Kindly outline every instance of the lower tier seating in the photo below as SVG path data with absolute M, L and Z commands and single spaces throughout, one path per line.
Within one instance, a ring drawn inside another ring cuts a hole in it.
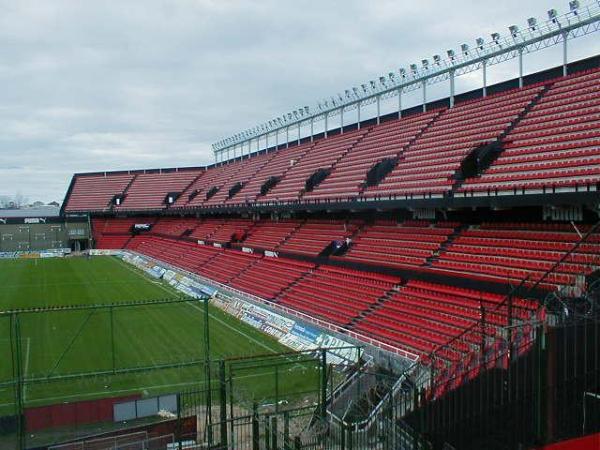
M 447 240 L 449 236 L 459 224 L 455 223 L 441 223 L 435 224 L 425 221 L 408 221 L 400 224 L 394 221 L 378 221 L 366 226 L 354 237 L 348 250 L 344 256 L 334 258 L 392 267 L 419 266 L 425 264 L 426 260 L 439 252 L 441 244 Z
M 431 366 L 436 382 L 436 388 L 432 395 L 438 395 L 453 387 L 461 380 L 472 377 L 482 369 L 500 364 L 502 356 L 506 354 L 507 325 L 519 325 L 508 336 L 519 353 L 530 347 L 533 338 L 530 320 L 537 320 L 543 311 L 537 301 L 513 297 L 509 305 L 504 295 L 425 281 L 409 280 L 404 283 L 397 277 L 348 268 L 282 258 L 277 258 L 203 245 L 184 239 L 175 239 L 151 234 L 135 235 L 108 235 L 111 248 L 120 245 L 244 292 L 276 303 L 283 307 L 340 327 L 340 332 L 352 332 L 367 339 L 377 341 L 419 357 L 423 363 Z M 537 242 L 559 249 L 570 242 L 568 226 L 550 226 L 545 229 L 519 224 L 484 224 L 476 229 L 495 233 L 494 239 L 510 238 L 515 242 L 515 249 L 527 250 L 533 236 L 538 238 Z M 591 243 L 582 246 L 582 253 L 596 251 L 600 238 L 594 237 Z M 407 227 L 428 228 L 423 222 L 404 222 Z M 441 223 L 439 229 L 454 229 L 455 223 Z M 523 233 L 534 233 L 522 244 L 519 239 Z M 582 232 L 589 230 L 582 226 Z
M 484 223 L 480 226 L 472 226 L 460 233 L 447 247 L 433 264 L 435 270 L 453 273 L 459 273 L 465 276 L 504 281 L 517 284 L 526 279 L 525 284 L 530 285 L 540 281 L 540 288 L 553 289 L 561 285 L 572 285 L 578 276 L 587 275 L 600 266 L 600 234 L 594 234 L 566 258 L 565 256 L 581 238 L 580 233 L 587 231 L 583 226 L 581 230 L 575 230 L 570 224 L 558 230 L 551 225 L 537 224 L 520 224 L 516 223 L 500 225 Z
M 373 273 L 356 271 L 348 269 L 321 265 L 315 270 L 306 275 L 293 284 L 279 296 L 278 301 L 281 304 L 336 324 L 340 326 L 347 326 L 355 319 L 374 305 L 391 289 L 401 280 L 396 277 L 389 277 Z

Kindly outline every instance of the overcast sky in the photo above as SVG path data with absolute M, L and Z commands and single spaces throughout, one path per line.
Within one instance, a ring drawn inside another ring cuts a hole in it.
M 200 165 L 214 161 L 210 144 L 221 138 L 304 105 L 313 105 L 316 101 L 436 53 L 440 53 L 496 31 L 506 33 L 506 27 L 514 23 L 523 26 L 528 16 L 544 17 L 550 7 L 566 13 L 568 0 L 506 0 L 330 1 L 276 0 L 246 1 L 208 0 L 104 0 L 0 0 L 0 195 L 15 195 L 18 191 L 32 200 L 62 200 L 73 172 Z M 526 58 L 525 72 L 531 72 L 559 64 L 562 58 L 559 47 Z M 578 59 L 600 52 L 597 34 L 571 46 L 570 59 Z M 495 66 L 489 73 L 490 83 L 516 75 L 515 62 Z M 460 78 L 456 88 L 460 91 L 480 86 L 480 73 Z M 448 87 L 430 90 L 432 97 L 440 97 Z

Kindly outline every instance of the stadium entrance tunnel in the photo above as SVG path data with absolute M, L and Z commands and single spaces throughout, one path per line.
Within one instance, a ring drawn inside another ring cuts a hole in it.
M 245 185 L 241 182 L 237 182 L 236 184 L 229 189 L 228 194 L 228 199 L 230 199 L 236 195 L 243 187 Z
M 456 175 L 456 179 L 465 179 L 478 176 L 486 170 L 497 158 L 503 150 L 502 143 L 499 141 L 495 141 L 474 148 L 462 162 L 459 170 Z
M 369 187 L 374 186 L 380 183 L 394 168 L 398 162 L 398 158 L 387 158 L 380 161 L 373 166 L 368 172 L 366 178 L 365 187 Z
M 280 180 L 281 177 L 273 176 L 271 176 L 263 184 L 260 189 L 260 195 L 263 196 L 267 194 Z
M 205 199 L 208 200 L 214 196 L 219 190 L 219 187 L 215 186 L 213 186 L 208 190 L 206 194 Z
M 116 206 L 120 206 L 123 202 L 125 199 L 126 195 L 124 193 L 120 193 L 114 195 L 111 200 L 111 205 Z
M 309 192 L 313 190 L 324 180 L 329 176 L 331 170 L 329 169 L 320 168 L 315 171 L 305 182 L 305 192 Z

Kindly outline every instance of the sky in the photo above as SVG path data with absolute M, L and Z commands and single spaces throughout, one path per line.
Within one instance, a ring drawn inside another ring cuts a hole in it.
M 73 173 L 90 171 L 195 166 L 214 162 L 211 143 L 237 132 L 372 79 L 458 46 L 497 31 L 506 34 L 509 24 L 525 26 L 527 17 L 544 18 L 549 7 L 566 13 L 568 1 L 520 0 L 416 0 L 342 0 L 338 1 L 286 0 L 237 1 L 223 0 L 45 0 L 0 0 L 0 196 L 21 194 L 31 201 L 62 201 Z M 556 47 L 526 57 L 525 74 L 561 64 L 561 49 Z M 569 48 L 570 61 L 600 53 L 598 34 L 581 39 Z M 489 83 L 517 76 L 515 60 L 489 69 Z M 481 73 L 457 78 L 457 93 L 481 86 Z M 429 90 L 430 99 L 447 96 L 448 87 L 440 85 Z M 405 106 L 420 102 L 420 94 L 406 97 Z

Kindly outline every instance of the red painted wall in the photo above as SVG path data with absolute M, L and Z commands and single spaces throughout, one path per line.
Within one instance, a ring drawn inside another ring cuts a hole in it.
M 600 450 L 600 433 L 597 434 L 591 435 L 580 438 L 568 440 L 540 448 L 540 450 Z
M 42 430 L 51 428 L 82 425 L 106 421 L 113 421 L 113 404 L 140 398 L 140 395 L 135 396 L 119 397 L 60 404 L 29 408 L 26 408 L 24 413 L 27 432 Z

